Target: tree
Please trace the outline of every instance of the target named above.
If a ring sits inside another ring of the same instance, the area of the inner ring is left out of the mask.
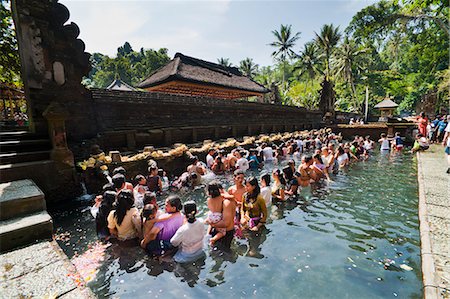
[[[339,32],[339,27],[334,27],[331,23],[330,25],[324,24],[319,35],[315,32],[316,37],[315,41],[319,48],[323,51],[325,60],[325,73],[323,82],[321,84],[322,88],[320,92],[320,108],[325,114],[325,116],[332,118],[334,113],[335,99],[334,83],[331,80],[330,62],[331,56],[342,35]]]
[[[294,70],[299,72],[298,76],[299,78],[307,74],[307,81],[312,83],[318,74],[323,74],[321,61],[320,60],[321,56],[315,43],[309,42],[304,45],[304,50],[300,53],[299,58],[294,67]],[[305,87],[306,90],[306,84]]]
[[[221,57],[222,58],[217,59],[218,64],[225,67],[231,67],[232,65],[232,64],[229,60],[229,58],[225,58]]]
[[[357,99],[356,92],[355,82],[355,78],[358,74],[363,69],[362,65],[358,63],[358,59],[362,53],[364,53],[368,50],[357,45],[355,41],[350,40],[347,36],[344,41],[337,49],[335,57],[335,67],[337,76],[341,76],[344,80],[350,87],[352,98],[352,107],[355,112],[360,112],[361,110],[360,104]]]
[[[254,63],[252,58],[248,58],[249,57],[246,58],[240,62],[240,67],[239,67],[242,73],[246,76],[250,78],[253,78],[256,74],[258,70],[258,64],[256,64]]]
[[[134,51],[129,43],[125,41],[124,45],[118,48],[117,56],[114,59],[100,53],[92,53],[91,58],[92,70],[87,78],[83,79],[83,83],[89,87],[101,88],[105,88],[114,80],[118,78],[131,85],[136,85],[149,76],[154,71],[168,63],[170,59],[167,54],[168,50],[164,48],[157,50],[141,48],[139,52]]]
[[[341,33],[339,31],[339,26],[335,28],[332,23],[331,25],[324,24],[319,35],[315,32],[316,37],[315,41],[319,48],[324,52],[325,60],[325,76],[326,80],[330,80],[331,73],[330,72],[330,59],[333,52],[341,37]]]
[[[300,32],[292,33],[291,30],[292,25],[281,25],[280,31],[274,30],[272,32],[276,39],[275,41],[270,44],[270,46],[277,48],[272,54],[273,57],[280,60],[283,65],[283,80],[282,82],[284,86],[285,78],[285,66],[287,58],[292,58],[296,56],[295,51],[294,53],[293,48],[296,42],[300,37]]]
[[[0,3],[0,74],[0,81],[11,83],[18,85],[22,85],[20,74],[20,61],[17,42],[10,8],[7,1],[1,0]]]

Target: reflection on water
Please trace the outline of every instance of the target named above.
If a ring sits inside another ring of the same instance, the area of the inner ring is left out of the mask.
[[[417,206],[418,195],[415,162],[410,155],[382,156],[377,154],[368,161],[357,163],[333,177],[333,183],[324,183],[302,191],[298,197],[287,202],[274,204],[269,209],[270,215],[266,228],[259,233],[245,231],[242,238],[236,238],[230,254],[207,250],[207,256],[193,263],[180,265],[167,258],[159,259],[150,258],[140,248],[115,243],[106,249],[106,255],[96,277],[88,284],[99,297],[167,298],[176,297],[256,297],[269,298],[295,297],[312,298],[377,298],[386,297],[417,298],[422,297]],[[68,240],[61,239],[59,243],[70,257],[83,252],[95,241],[95,230],[94,221],[84,206],[54,215],[58,233],[71,232]],[[184,200],[196,200],[202,217],[206,214],[206,197],[203,187],[195,190],[183,190],[178,192]],[[230,175],[217,178],[227,187],[231,179]],[[282,165],[267,165],[265,171],[269,171]],[[412,267],[412,271],[404,270],[401,265]]]

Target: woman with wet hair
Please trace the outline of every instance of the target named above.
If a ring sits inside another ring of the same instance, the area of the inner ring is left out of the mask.
[[[267,215],[267,208],[264,199],[260,193],[260,189],[257,178],[253,177],[250,177],[245,184],[246,192],[243,197],[243,202],[241,208],[241,223],[244,227],[248,227],[253,231],[257,231],[266,223]]]
[[[195,201],[189,201],[184,204],[183,209],[186,221],[176,232],[174,236],[170,239],[170,243],[174,246],[179,248],[174,257],[175,262],[184,263],[192,262],[205,255],[203,249],[203,241],[205,234],[205,227],[202,219],[196,219],[197,207]]]
[[[272,202],[272,197],[270,183],[271,185],[271,180],[270,175],[269,173],[265,173],[260,177],[261,185],[260,192],[262,197],[263,197],[267,208]]]
[[[139,237],[141,234],[141,219],[138,210],[134,206],[134,200],[132,191],[124,188],[117,196],[117,201],[116,208],[110,212],[107,219],[108,221],[108,227],[110,232],[112,236],[116,236],[120,241],[130,240]]]
[[[276,200],[283,201],[285,200],[285,194],[286,180],[282,171],[278,169],[277,169],[272,172],[272,175],[274,180],[274,184],[272,188],[272,197],[276,199]]]
[[[113,205],[116,199],[117,193],[114,191],[105,191],[102,196],[102,200],[98,209],[98,213],[96,215],[96,228],[97,234],[100,239],[108,239],[110,236],[110,232],[108,228],[108,222],[107,218],[113,208]]]

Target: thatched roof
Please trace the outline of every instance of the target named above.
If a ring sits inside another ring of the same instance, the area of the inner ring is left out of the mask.
[[[112,90],[129,91],[136,91],[136,89],[130,85],[124,82],[119,79],[115,79],[108,87],[105,88],[108,90]]]
[[[230,93],[229,96],[223,96],[230,99],[239,95],[243,96],[258,95],[269,92],[268,89],[242,74],[236,67],[227,67],[214,63],[187,56],[180,53],[176,53],[173,60],[153,73],[146,79],[137,86],[152,91],[169,92],[178,93],[175,84],[181,87],[179,93],[186,93],[188,88],[195,96],[202,92],[209,96],[208,91],[214,91],[210,88],[219,88],[220,91],[217,97],[221,97],[228,89]],[[166,88],[169,84],[171,88]],[[177,84],[172,83],[177,82]]]
[[[394,108],[398,107],[398,104],[397,104],[391,100],[387,98],[373,107],[378,108]]]

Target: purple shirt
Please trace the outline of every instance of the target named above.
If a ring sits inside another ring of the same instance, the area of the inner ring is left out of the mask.
[[[184,221],[184,217],[180,212],[178,215],[164,221],[155,223],[154,226],[155,226],[160,229],[156,238],[156,240],[161,240],[170,241],[170,240],[174,235],[178,229],[178,228],[182,226]],[[161,215],[164,216],[168,214],[166,214]]]

